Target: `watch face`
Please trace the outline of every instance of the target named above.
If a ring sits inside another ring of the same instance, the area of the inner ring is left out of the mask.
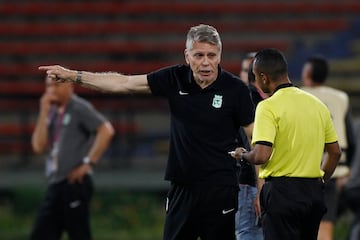
[[[88,164],[90,163],[90,158],[89,157],[85,157],[83,160],[83,163]]]

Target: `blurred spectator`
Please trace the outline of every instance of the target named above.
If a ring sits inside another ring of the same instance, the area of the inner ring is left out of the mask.
[[[303,67],[302,74],[303,89],[319,98],[329,109],[331,113],[333,122],[338,136],[338,141],[343,153],[338,165],[331,179],[327,184],[325,188],[325,203],[327,207],[327,213],[324,215],[320,224],[318,239],[321,240],[332,240],[333,236],[334,226],[336,222],[340,193],[344,184],[344,180],[348,177],[350,172],[349,165],[353,157],[355,146],[355,142],[353,132],[349,99],[348,95],[344,92],[324,85],[328,75],[328,63],[323,57],[315,56],[307,59]]]
[[[252,99],[255,105],[262,100],[268,97],[268,95],[263,92],[255,80],[255,75],[254,77],[252,65],[256,52],[248,52],[250,53],[246,54],[242,61],[241,66],[241,70],[239,74],[239,76],[242,81],[248,85],[250,90]]]
[[[356,140],[357,145],[355,153],[354,158],[351,165],[351,174],[348,181],[345,186],[344,190],[344,194],[346,199],[346,202],[348,206],[353,213],[354,214],[353,221],[350,228],[348,240],[356,240],[360,239],[360,181],[360,146],[359,148],[360,140],[360,121],[356,121],[354,125],[355,134]]]
[[[91,239],[89,204],[93,191],[92,168],[105,151],[114,133],[113,129],[110,123],[86,101],[73,93],[73,85],[69,83],[62,84],[54,82],[50,78],[46,78],[46,90],[40,101],[40,111],[32,138],[32,145],[35,152],[40,154],[46,151],[48,154],[46,162],[46,174],[49,184],[32,230],[30,239],[38,240],[60,239],[64,230],[68,233],[69,239],[75,240],[87,240]]]
[[[260,216],[260,210],[256,211],[258,202],[257,203],[258,190],[257,186],[258,182],[257,166],[246,161],[238,161],[239,173],[239,183],[238,206],[238,210],[235,216],[235,231],[237,240],[259,240],[263,239],[262,229],[261,229],[259,220]],[[248,84],[253,102],[255,106],[263,99],[259,92],[262,90],[255,87],[255,77],[252,71],[252,62],[256,53],[253,52],[246,55],[242,62],[242,69],[240,73],[240,78],[249,80],[244,82]],[[244,130],[240,128],[238,136],[239,146],[246,148],[249,152],[251,150],[249,142]]]
[[[249,81],[248,74],[250,66],[251,66],[256,53],[257,52],[248,52],[244,57],[241,62],[241,69],[239,75],[240,79],[246,84],[249,85]]]

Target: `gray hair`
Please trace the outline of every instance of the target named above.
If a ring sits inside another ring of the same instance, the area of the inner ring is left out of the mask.
[[[202,24],[195,26],[191,27],[187,35],[186,46],[186,50],[191,50],[193,47],[194,42],[208,43],[214,45],[218,47],[221,52],[222,48],[222,44],[219,33],[218,32],[215,28],[209,25]]]

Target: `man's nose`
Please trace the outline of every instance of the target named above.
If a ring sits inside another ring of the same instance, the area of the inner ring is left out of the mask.
[[[209,64],[208,57],[205,56],[203,59],[202,64],[204,65],[208,65]]]

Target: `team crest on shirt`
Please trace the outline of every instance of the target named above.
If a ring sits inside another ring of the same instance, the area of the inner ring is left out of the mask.
[[[68,125],[70,123],[71,119],[71,115],[68,113],[66,113],[63,119],[63,125]]]
[[[221,108],[222,104],[222,100],[223,96],[219,95],[217,95],[215,94],[212,102],[212,106],[215,108]]]

